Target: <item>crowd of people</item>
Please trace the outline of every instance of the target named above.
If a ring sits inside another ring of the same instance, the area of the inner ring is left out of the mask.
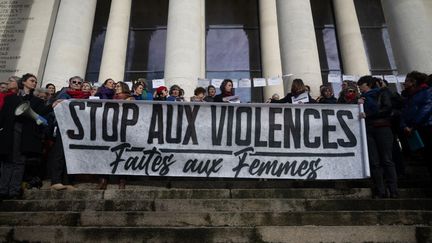
[[[68,87],[64,87],[57,91],[57,87],[50,83],[43,88],[37,86],[37,77],[28,73],[21,77],[11,76],[9,80],[0,83],[0,160],[1,164],[0,185],[0,198],[19,198],[25,188],[41,188],[43,179],[51,178],[51,188],[55,190],[75,190],[67,173],[61,137],[52,108],[65,99],[150,100],[176,102],[185,101],[185,91],[177,84],[170,87],[161,86],[151,92],[145,79],[139,79],[133,83],[131,89],[126,82],[116,82],[112,79],[106,79],[100,87],[77,76],[70,77]],[[363,104],[365,111],[358,116],[365,119],[371,175],[374,187],[373,191],[376,198],[398,198],[397,178],[405,175],[402,152],[411,152],[410,143],[414,136],[422,142],[421,156],[428,164],[432,176],[432,77],[420,72],[414,71],[406,76],[403,93],[399,94],[388,87],[388,81],[371,76],[363,76],[356,82],[347,80],[343,82],[338,98],[334,95],[332,87],[328,84],[320,86],[320,96],[315,100],[310,94],[310,88],[300,79],[293,80],[290,92],[282,98],[277,93],[268,99],[267,103],[285,103],[302,104],[306,103],[329,104]],[[233,80],[226,79],[221,82],[219,95],[215,86],[199,87],[194,90],[194,95],[190,98],[190,102],[239,102],[239,97],[235,95]],[[15,111],[22,103],[28,103],[33,110],[48,122],[44,125],[37,124],[32,118],[24,116],[16,116]],[[101,175],[96,189],[106,190],[109,177]],[[119,188],[123,190],[126,186],[126,177],[118,177]]]

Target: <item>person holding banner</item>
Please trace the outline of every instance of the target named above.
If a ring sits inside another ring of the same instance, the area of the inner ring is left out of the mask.
[[[168,96],[168,91],[167,87],[163,86],[161,86],[157,88],[154,95],[154,100],[159,101],[166,101]]]
[[[391,128],[391,118],[392,106],[390,97],[388,93],[381,90],[377,84],[377,79],[371,76],[363,76],[358,80],[358,85],[362,94],[359,103],[364,105],[364,112],[360,115],[366,119],[367,142],[371,174],[374,185],[373,191],[375,198],[384,198],[386,197],[395,198],[399,197],[397,185],[397,176],[394,162],[392,158],[393,138],[393,134]],[[386,185],[384,182],[383,171],[385,177]]]
[[[429,171],[432,176],[432,89],[427,84],[428,78],[426,74],[414,71],[408,74],[407,74],[404,86],[405,88],[403,94],[406,98],[404,106],[402,110],[400,125],[404,132],[407,138],[413,137],[417,132],[424,146],[423,151],[422,149],[424,160],[428,163]]]
[[[229,79],[224,79],[226,80],[223,80],[220,86],[221,93],[215,96],[213,102],[223,102],[236,103],[240,103],[240,100],[238,96],[235,96],[235,94],[233,86],[233,81]]]
[[[182,89],[177,85],[173,85],[172,87],[171,85],[169,92],[169,96],[167,97],[167,101],[184,101],[184,98],[182,96]]]
[[[301,79],[294,79],[291,88],[291,93],[288,93],[284,98],[277,100],[272,99],[270,103],[286,103],[299,104],[316,103],[316,102],[310,95],[304,83]]]
[[[346,87],[342,89],[339,95],[339,97],[337,101],[338,104],[358,104],[358,100],[360,96],[359,94],[358,87],[356,83],[350,81],[346,81],[344,87]]]
[[[214,102],[214,98],[216,94],[216,89],[213,85],[209,85],[207,88],[207,95],[204,99],[204,101],[209,102]]]
[[[337,99],[334,96],[332,88],[326,85],[323,85],[320,89],[320,96],[317,101],[322,104],[333,104],[337,103]]]
[[[53,147],[50,154],[49,153],[48,162],[51,172],[51,189],[58,190],[62,190],[69,189],[74,190],[75,188],[69,184],[70,180],[67,174],[65,158],[61,134],[57,126],[58,126],[56,121],[54,121],[54,124],[52,124],[55,135],[55,139]],[[88,99],[91,93],[80,90],[82,89],[83,79],[78,76],[74,76],[69,79],[69,87],[61,92],[57,97],[58,99],[54,102],[53,106],[57,105],[60,101],[67,99]]]
[[[96,96],[100,97],[100,99],[112,99],[115,93],[114,89],[115,85],[115,83],[113,79],[109,78],[107,79],[106,79],[101,87],[100,87],[95,95]]]
[[[191,102],[205,102],[205,99],[204,101],[206,90],[202,87],[197,87],[194,91],[194,95],[195,96],[191,97]]]
[[[23,179],[25,167],[25,163],[28,158],[40,157],[42,151],[42,126],[37,124],[35,120],[29,114],[30,110],[24,111],[22,115],[16,116],[16,109],[25,102],[29,102],[31,110],[40,115],[45,115],[52,111],[51,106],[46,106],[43,100],[33,95],[33,92],[37,84],[37,79],[35,75],[27,73],[19,80],[18,87],[20,88],[17,94],[11,95],[5,98],[4,106],[0,113],[0,159],[2,163],[2,171],[0,179],[0,198],[19,198],[22,194],[21,183]]]

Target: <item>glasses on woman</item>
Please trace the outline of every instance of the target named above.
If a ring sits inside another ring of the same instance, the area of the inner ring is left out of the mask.
[[[71,82],[72,84],[76,84],[80,85],[83,83],[80,81],[76,80],[72,80]]]

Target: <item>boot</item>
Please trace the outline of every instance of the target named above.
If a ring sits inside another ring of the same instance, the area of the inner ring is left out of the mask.
[[[121,190],[125,189],[126,181],[125,179],[120,179],[119,182],[119,189],[123,189]]]
[[[67,189],[67,187],[60,183],[55,184],[51,185],[50,189],[51,187],[51,189],[59,191],[59,190],[63,190]]]
[[[99,183],[97,187],[98,190],[106,190],[107,188],[108,180],[105,178],[100,178],[99,181]]]

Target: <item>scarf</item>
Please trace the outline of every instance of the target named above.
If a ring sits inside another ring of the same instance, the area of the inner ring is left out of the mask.
[[[72,97],[70,98],[79,99],[88,99],[90,95],[90,92],[86,92],[79,90],[72,90],[70,89],[65,92],[70,96]]]

